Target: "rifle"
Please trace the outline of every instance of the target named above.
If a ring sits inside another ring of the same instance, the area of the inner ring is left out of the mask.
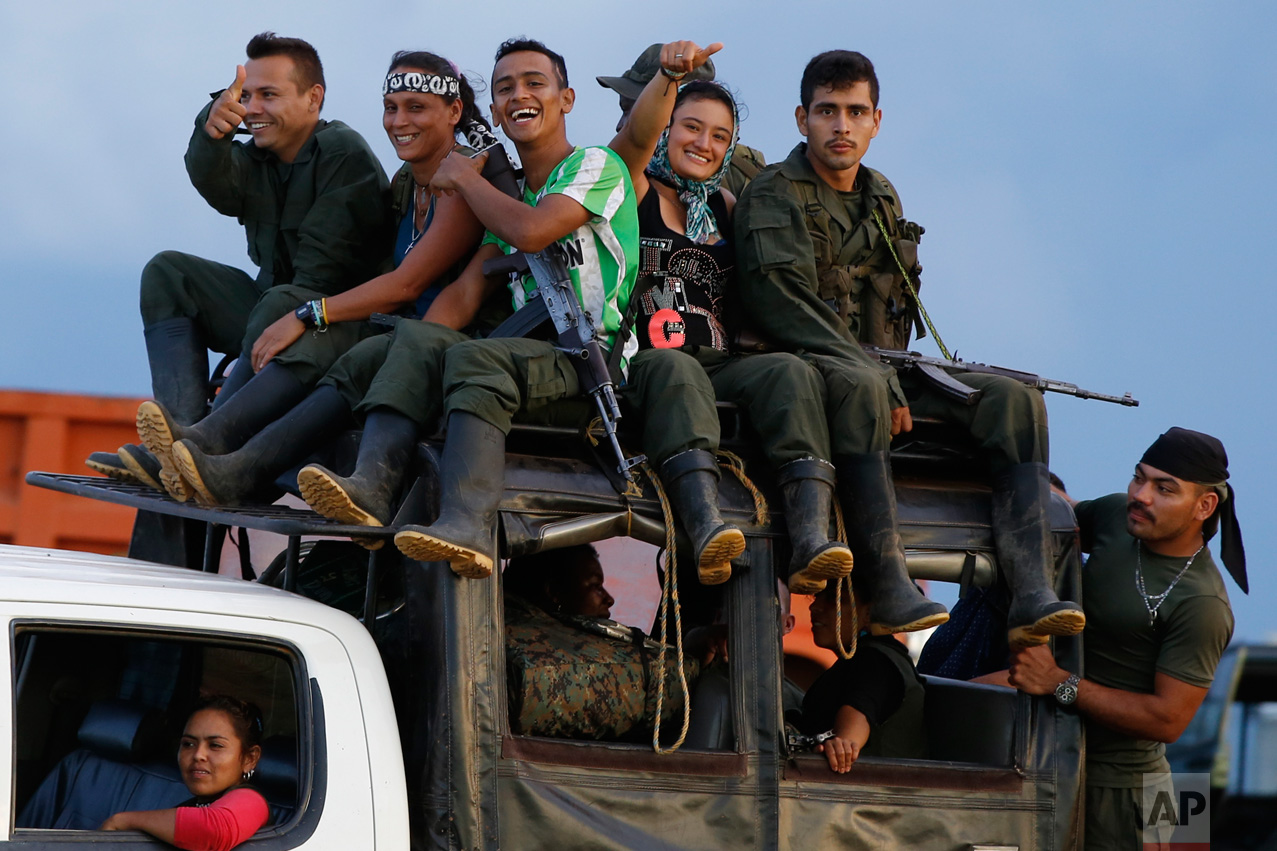
[[[1041,377],[1036,374],[957,359],[952,360],[924,356],[917,352],[885,349],[864,344],[863,349],[872,357],[899,370],[916,369],[929,384],[949,397],[968,405],[974,405],[982,394],[981,390],[969,386],[951,374],[947,370],[978,374],[1001,375],[1015,380],[1044,392],[1056,392],[1084,399],[1093,399],[1133,407],[1140,405],[1129,392],[1121,396],[1103,394],[1081,388],[1074,384]]]
[[[563,253],[554,245],[536,254],[520,253],[494,258],[483,264],[484,275],[531,272],[537,285],[537,291],[522,308],[493,332],[492,336],[523,336],[547,316],[554,324],[559,344],[556,348],[570,356],[582,385],[595,401],[603,426],[618,463],[617,471],[628,483],[633,481],[631,469],[647,460],[643,455],[626,458],[617,437],[617,424],[622,415],[616,398],[615,385],[600,346],[593,319],[582,307],[573,285]],[[618,335],[617,345],[624,344]]]

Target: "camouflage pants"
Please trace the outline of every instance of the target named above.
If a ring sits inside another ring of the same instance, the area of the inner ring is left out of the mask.
[[[164,251],[152,258],[143,269],[140,288],[140,309],[144,328],[169,319],[188,318],[195,322],[205,343],[210,349],[225,354],[238,353],[241,349],[250,314],[262,293],[254,279],[238,268],[177,251]]]
[[[298,381],[307,386],[314,386],[337,361],[341,356],[365,339],[382,333],[386,330],[365,320],[334,323],[322,332],[308,330],[288,348],[276,355],[273,361],[288,370]],[[260,334],[275,321],[309,301],[324,298],[326,294],[295,285],[282,285],[273,287],[263,294],[249,315],[243,341],[243,354],[248,355]]]
[[[956,375],[962,382],[984,392],[975,405],[967,405],[949,398],[909,373],[900,374],[900,382],[908,397],[912,415],[935,418],[964,428],[987,455],[992,473],[996,475],[1017,464],[1032,462],[1049,463],[1049,443],[1046,406],[1041,392],[1013,379],[1003,376],[960,373]]]
[[[796,356],[785,354],[732,354],[705,347],[690,349],[643,349],[631,360],[625,394],[643,418],[643,450],[656,465],[687,449],[717,450],[721,435],[715,399],[736,404],[749,419],[761,440],[763,453],[774,469],[788,462],[809,457],[829,459],[829,437],[823,412],[823,388],[819,374]]]

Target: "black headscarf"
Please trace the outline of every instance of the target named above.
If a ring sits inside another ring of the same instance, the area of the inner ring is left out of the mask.
[[[1221,557],[1227,569],[1244,593],[1248,593],[1248,588],[1243,541],[1235,511],[1235,496],[1232,486],[1226,482],[1229,477],[1226,451],[1219,439],[1206,434],[1174,426],[1159,437],[1142,456],[1141,462],[1185,481],[1216,488],[1223,492],[1216,510],[1203,524],[1203,536],[1208,542],[1217,530],[1221,530]]]

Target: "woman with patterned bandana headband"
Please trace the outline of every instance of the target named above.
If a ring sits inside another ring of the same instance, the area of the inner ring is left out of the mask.
[[[644,417],[644,451],[657,463],[677,513],[698,552],[724,525],[718,511],[718,470],[714,455],[720,432],[715,397],[738,404],[761,438],[762,450],[778,478],[792,549],[787,583],[793,593],[812,594],[853,568],[850,549],[827,538],[834,481],[820,378],[805,362],[787,353],[745,354],[730,351],[736,315],[735,263],[730,216],[736,198],[719,188],[729,166],[739,127],[736,105],[730,93],[717,83],[699,80],[680,86],[678,81],[704,64],[722,44],[701,48],[690,41],[667,43],[660,53],[661,72],[646,86],[611,146],[629,165],[638,204],[642,251],[640,277],[629,304],[641,349],[631,362],[626,394]],[[731,573],[726,561],[716,571],[700,563],[702,582],[723,582]]]
[[[435,298],[471,256],[484,230],[462,198],[437,196],[428,187],[437,166],[457,145],[458,136],[473,146],[488,147],[497,141],[474,104],[474,91],[449,61],[429,52],[400,52],[394,56],[383,86],[383,127],[404,164],[392,184],[393,205],[400,219],[395,252],[396,269],[336,296],[321,300],[287,287],[260,302],[253,316],[272,320],[246,354],[257,374],[225,403],[194,427],[178,427],[156,402],[144,403],[138,414],[139,434],[155,454],[171,453],[183,490],[192,489],[198,501],[208,504],[236,504],[259,492],[283,472],[306,458],[321,442],[353,424],[351,415],[383,361],[391,338],[366,321],[373,312],[395,312],[428,318]]]

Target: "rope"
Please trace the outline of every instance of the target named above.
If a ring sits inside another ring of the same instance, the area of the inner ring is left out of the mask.
[[[855,655],[858,643],[859,624],[856,612],[856,605],[854,589],[848,586],[848,590],[852,608],[851,613],[853,629],[853,637],[849,648],[844,646],[842,636],[842,613],[843,583],[850,581],[845,577],[839,577],[835,584],[835,623],[836,649],[841,659],[850,659]],[[842,509],[840,504],[836,499],[833,504],[836,528],[836,536],[839,543],[847,544],[847,537]]]
[[[659,639],[660,645],[657,668],[658,686],[652,745],[657,754],[669,754],[679,749],[684,742],[690,727],[690,693],[685,673],[681,613],[677,588],[676,536],[673,512],[661,482],[649,464],[645,463],[640,467],[652,484],[662,508],[666,531],[665,550],[667,559],[659,612]],[[668,626],[668,608],[672,602],[674,621],[674,636],[680,686],[683,696],[683,715],[681,733],[670,748],[663,748],[660,743],[660,735],[664,695],[666,684],[666,661]]]
[[[909,294],[913,298],[926,325],[930,331],[945,359],[954,360],[943,342],[919,297],[918,292],[903,264],[898,256],[893,242],[885,227],[878,209],[875,207],[872,212],[873,218],[884,238],[891,255],[903,277],[905,286]]]
[[[764,527],[770,524],[769,506],[763,494],[754,484],[745,471],[745,462],[736,454],[726,450],[719,449],[714,452],[719,459],[720,465],[735,475],[742,485],[750,494],[754,503],[754,521],[757,526]]]

